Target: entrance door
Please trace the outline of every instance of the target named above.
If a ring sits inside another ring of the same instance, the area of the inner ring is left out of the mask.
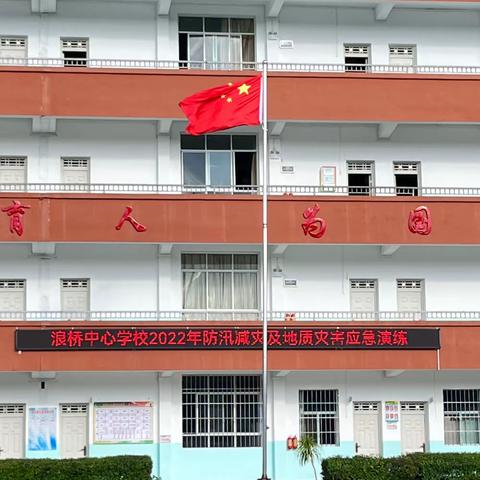
[[[380,420],[379,422],[380,411],[379,402],[354,402],[354,432],[355,450],[357,455],[380,456]]]
[[[60,431],[61,458],[78,458],[87,456],[87,445],[88,439],[87,435],[88,415],[87,404],[61,404]]]
[[[406,454],[416,452],[424,452],[425,450],[426,439],[425,424],[425,404],[420,402],[401,402],[401,438],[402,454]]]
[[[375,318],[378,310],[377,299],[377,280],[354,279],[350,279],[350,310],[355,313],[353,319]],[[365,315],[365,313],[370,313],[371,315]],[[356,312],[359,315],[355,315]]]
[[[11,458],[22,458],[24,454],[25,406],[21,405],[10,404],[8,405],[0,405],[0,459]]]

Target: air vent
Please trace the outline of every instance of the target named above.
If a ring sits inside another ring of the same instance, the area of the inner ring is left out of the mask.
[[[390,46],[389,48],[389,52],[391,57],[395,56],[404,58],[407,57],[413,57],[414,53],[414,46]]]
[[[348,162],[347,164],[347,168],[349,173],[362,172],[371,172],[372,170],[373,164],[372,162],[364,161],[366,162],[358,161],[360,162],[355,161],[353,162]]]
[[[23,157],[0,157],[0,168],[24,168],[26,164],[26,159]]]
[[[351,280],[351,288],[354,289],[375,289],[375,280]]]
[[[64,158],[62,159],[63,163],[63,167],[66,168],[88,169],[88,158]]]
[[[62,280],[62,288],[67,289],[87,289],[88,287],[88,279],[70,279],[68,280]]]
[[[369,52],[369,45],[345,45],[344,47],[345,55],[349,57],[355,56],[359,56],[363,57],[368,56]]]
[[[26,46],[26,38],[24,37],[0,37],[0,47],[7,48],[25,48]]]
[[[425,403],[421,402],[402,402],[401,405],[401,411],[417,411],[421,412],[425,411]]]
[[[65,415],[72,414],[87,413],[87,405],[85,404],[65,404],[61,405],[61,413]]]
[[[0,415],[15,415],[24,414],[25,410],[25,405],[19,404],[1,404],[0,407]]]
[[[378,402],[355,402],[354,405],[354,409],[355,411],[372,412],[378,412],[379,410],[379,406]]]
[[[62,47],[63,51],[86,51],[88,43],[88,39],[65,39],[63,40],[62,41]]]
[[[25,287],[25,280],[0,280],[0,289],[6,289],[13,290],[24,289]]]
[[[395,173],[403,173],[416,174],[418,171],[418,163],[395,162],[394,162],[394,169]]]
[[[420,290],[421,288],[421,280],[397,280],[397,287],[398,289],[407,290]]]

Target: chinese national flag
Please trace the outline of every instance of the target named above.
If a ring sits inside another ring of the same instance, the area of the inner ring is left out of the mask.
[[[189,121],[186,131],[192,135],[200,135],[205,133],[218,131],[242,125],[257,125],[261,123],[260,112],[262,76],[258,75],[236,83],[231,83],[198,92],[182,100],[179,104]]]

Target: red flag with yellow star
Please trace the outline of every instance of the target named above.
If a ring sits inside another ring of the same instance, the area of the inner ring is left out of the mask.
[[[242,125],[257,125],[261,123],[261,88],[262,76],[258,75],[236,83],[231,83],[198,92],[182,100],[179,104],[189,121],[186,131],[192,135],[197,135],[231,128]]]

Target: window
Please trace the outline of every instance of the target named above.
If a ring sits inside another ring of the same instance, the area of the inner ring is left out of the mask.
[[[367,196],[372,194],[372,188],[374,181],[374,163],[369,161],[349,161],[347,164],[348,186],[348,191],[349,195],[362,196]]]
[[[183,447],[187,448],[230,447],[257,447],[261,445],[260,423],[261,419],[261,393],[260,376],[255,375],[245,376],[220,375],[210,376],[182,376],[182,421]]]
[[[398,196],[417,196],[420,185],[419,177],[420,171],[420,164],[416,162],[394,162],[393,165],[395,178],[396,194]]]
[[[188,311],[186,317],[192,319],[230,319],[234,318],[243,319],[258,319],[258,256],[254,254],[199,254],[182,254],[183,298],[183,308]]]
[[[25,312],[25,280],[2,279],[0,282],[0,312]]]
[[[351,311],[360,313],[364,312],[371,313],[377,312],[378,308],[377,301],[377,280],[369,279],[370,280],[360,279],[352,279],[350,282],[350,291]]]
[[[445,389],[443,393],[444,417],[444,440],[446,445],[457,445],[480,444],[480,389]]]
[[[18,37],[2,36],[0,39],[0,59],[25,59],[27,56],[27,37]],[[15,64],[19,64],[26,63],[21,61],[15,62]],[[0,60],[1,63],[12,63],[10,62],[3,62]]]
[[[26,157],[12,157],[0,157],[0,184],[25,184],[27,179],[26,161]]]
[[[339,445],[339,426],[338,403],[338,390],[299,390],[300,426],[300,437],[310,436],[320,445]]]
[[[232,67],[241,68],[255,68],[255,41],[254,18],[187,17],[179,17],[179,56],[181,67],[219,69]],[[234,65],[224,65],[229,63]]]
[[[345,71],[354,72],[366,72],[368,67],[367,67],[370,63],[370,44],[344,44],[345,66]]]
[[[183,185],[193,191],[200,191],[194,186],[206,186],[219,189],[234,186],[236,192],[251,192],[253,187],[256,183],[256,135],[216,135],[198,136],[182,135],[181,140],[183,179]],[[200,189],[203,193],[205,188]]]
[[[412,45],[389,45],[389,59],[390,65],[407,66],[414,66],[416,63],[416,47]]]
[[[423,280],[410,280],[402,279],[397,281],[397,298],[398,310],[402,312],[424,312]]]
[[[89,158],[67,157],[62,157],[62,179],[63,183],[70,184],[89,184],[89,168],[90,160]]]
[[[75,318],[82,319],[85,317],[85,312],[88,312],[90,307],[89,296],[89,279],[61,279],[61,311],[68,312],[77,313],[80,315],[74,315]]]
[[[61,45],[62,53],[64,61],[64,66],[77,67],[83,67],[87,66],[88,50],[88,39],[65,38],[61,40]]]

